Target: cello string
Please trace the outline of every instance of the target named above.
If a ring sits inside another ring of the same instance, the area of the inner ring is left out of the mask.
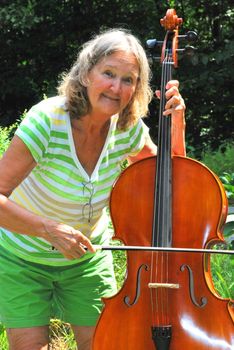
[[[162,120],[163,126],[162,130],[163,132],[162,146],[163,162],[164,167],[163,168],[163,177],[161,185],[162,187],[162,191],[163,201],[162,199],[163,206],[162,211],[163,215],[162,220],[162,227],[165,228],[163,235],[164,235],[163,240],[163,245],[165,245],[165,238],[168,242],[168,209],[169,211],[168,204],[168,197],[167,199],[168,191],[168,182],[167,184],[168,176],[168,143],[168,117],[162,116]],[[167,324],[168,306],[168,290],[165,288],[161,288],[161,311],[162,315],[161,319],[163,324]],[[161,254],[161,283],[168,283],[168,253],[165,254]],[[165,63],[165,75],[164,88],[169,80],[169,69],[170,65],[168,65],[169,57],[167,52]],[[164,104],[164,106],[166,102],[166,98]]]
[[[157,167],[158,169],[157,173],[158,177],[157,186],[158,197],[157,220],[157,245],[161,245],[162,238],[163,232],[162,234],[163,229],[162,220],[162,214],[164,210],[163,206],[164,202],[163,200],[164,196],[164,190],[162,174],[163,159],[163,155],[164,127],[165,121],[163,115],[163,111],[165,107],[165,96],[166,66],[165,59],[163,65],[163,69],[161,85],[162,89],[161,88],[162,95],[161,97],[162,101],[160,107],[160,116],[159,135],[159,139],[158,141],[160,146],[158,155],[159,159],[159,163]],[[158,307],[158,326],[162,323],[163,312],[162,295],[162,291],[163,292],[162,288],[156,288],[156,300]],[[157,254],[156,277],[156,282],[161,283],[163,282],[162,277],[163,257],[162,253]]]
[[[158,235],[156,231],[157,226],[156,228],[155,222],[157,224],[159,221],[159,217],[158,219],[159,213],[160,203],[157,203],[158,204],[158,208],[155,207],[156,205],[156,195],[158,199],[159,198],[160,198],[159,194],[156,192],[161,190],[157,188],[157,184],[159,181],[159,173],[158,169],[160,168],[160,154],[161,126],[161,106],[163,103],[163,96],[161,96],[160,103],[159,117],[158,130],[158,141],[159,151],[157,155],[156,176],[154,199],[154,215],[153,234],[152,244],[154,245],[156,240],[158,247]],[[154,288],[150,289],[151,299],[152,315],[153,325],[159,324],[159,317],[158,290]],[[151,282],[158,282],[157,270],[158,262],[158,256],[159,254],[152,252],[151,257]],[[162,84],[164,72],[164,63],[162,63],[161,91],[162,89]],[[156,259],[153,258],[156,256]]]
[[[157,223],[161,225],[161,226],[157,228],[157,246],[159,241],[159,230],[164,230],[164,226],[166,228],[163,233],[164,237],[161,238],[161,241],[165,247],[165,234],[166,236],[166,246],[170,238],[171,223],[167,222],[171,220],[171,212],[169,208],[170,204],[167,199],[170,186],[169,186],[168,182],[170,179],[170,160],[171,156],[170,135],[170,128],[168,128],[170,121],[170,117],[164,117],[162,113],[164,109],[166,100],[164,92],[166,83],[171,79],[171,60],[169,55],[166,55],[162,77],[162,81],[161,86],[163,87],[162,102],[162,107],[160,115],[161,118],[160,123],[160,138],[159,142],[161,148],[159,154],[159,166],[162,171],[158,172],[159,176],[157,183],[158,187],[157,190],[159,193],[158,209],[157,213],[160,218],[163,212],[164,214],[161,219],[157,219]],[[158,324],[168,324],[169,310],[169,291],[165,288],[161,288],[156,290],[156,301],[158,317]],[[156,280],[160,283],[168,283],[168,259],[169,253],[159,253],[158,252],[156,266],[160,266],[160,274],[157,275],[157,270],[156,273]],[[165,152],[167,149],[167,157],[165,157]],[[166,175],[166,180],[161,176]],[[164,163],[164,169],[161,168]]]
[[[165,105],[165,96],[166,72],[166,65],[165,59],[162,66],[161,89],[161,96],[160,107],[158,133],[158,138],[159,150],[157,158],[157,171],[156,188],[157,204],[158,206],[154,212],[156,212],[156,222],[157,226],[154,235],[156,234],[156,240],[154,236],[154,242],[156,241],[158,247],[159,241],[160,230],[162,230],[161,223],[161,216],[163,212],[164,208],[163,209],[164,201],[163,199],[164,195],[164,188],[163,184],[162,171],[158,171],[162,168],[163,159],[162,158],[163,141],[165,138],[163,134],[165,127],[165,120],[163,114],[164,109]],[[162,288],[156,288],[154,293],[155,295],[155,299],[157,323],[161,324],[164,313],[163,303],[161,301],[163,296],[163,292]],[[157,283],[163,282],[163,253],[156,253],[155,266],[156,266],[155,275],[155,279]],[[160,274],[158,270],[159,265],[161,267]],[[151,266],[154,266],[153,262]],[[151,260],[154,261],[154,259]]]
[[[166,173],[168,165],[167,164],[167,148],[168,132],[167,127],[168,121],[168,117],[166,117],[162,114],[162,129],[161,152],[161,160],[162,166],[161,177],[160,189],[161,187],[161,211],[160,215],[162,216],[161,221],[162,230],[161,245],[165,247],[165,238],[167,242],[168,229],[167,216],[168,209],[167,196],[167,181]],[[163,288],[160,288],[160,297],[161,317],[160,324],[166,324],[167,306],[167,289]],[[168,81],[168,52],[166,52],[165,63],[165,69],[163,85],[164,91],[163,98],[164,96],[163,109],[162,113],[165,108],[166,100],[165,94],[166,92],[166,84]],[[164,252],[160,256],[161,273],[160,282],[163,283],[168,282],[164,280],[166,275],[164,270],[167,270],[167,262]]]
[[[168,186],[169,184],[168,195],[169,193],[169,198],[167,204],[168,206],[169,204],[168,213],[168,218],[169,222],[168,224],[169,230],[172,230],[172,215],[171,217],[172,203],[171,182],[171,175],[172,171],[171,166],[171,116],[168,116],[168,123],[167,138],[166,137],[167,144],[167,148],[169,152],[167,159],[168,163],[167,166],[167,170],[168,172],[167,177],[169,181]],[[170,290],[166,289],[166,316],[167,316],[165,321],[167,326],[169,323],[169,296]],[[172,77],[172,59],[170,55],[169,55],[167,63],[167,72],[168,74],[167,79],[167,83]],[[165,266],[166,272],[165,274],[166,278],[166,283],[169,283],[169,254],[170,253],[166,252],[166,262]],[[171,241],[171,232],[168,232],[169,238]],[[170,243],[172,242],[167,242]]]

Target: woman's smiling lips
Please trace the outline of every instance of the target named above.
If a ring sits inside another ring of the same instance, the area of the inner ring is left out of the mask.
[[[114,97],[107,95],[103,93],[102,95],[103,97],[115,102],[119,102],[120,100],[120,98],[118,97]]]

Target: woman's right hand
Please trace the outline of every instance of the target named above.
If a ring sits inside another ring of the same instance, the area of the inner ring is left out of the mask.
[[[95,253],[95,250],[90,240],[79,231],[68,225],[62,223],[52,222],[47,220],[43,223],[44,229],[44,233],[42,237],[50,243],[54,247],[58,250],[68,259],[76,259],[82,257],[86,252],[86,247],[91,253]]]

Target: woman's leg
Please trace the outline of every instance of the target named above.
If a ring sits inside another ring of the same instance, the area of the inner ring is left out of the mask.
[[[71,326],[73,330],[76,341],[78,346],[78,350],[91,350],[91,345],[94,332],[95,328],[95,326],[77,326],[71,325]]]
[[[12,350],[46,350],[48,349],[49,337],[49,330],[48,326],[39,326],[41,327],[21,328],[9,328],[7,329],[7,333],[9,344],[9,349]]]

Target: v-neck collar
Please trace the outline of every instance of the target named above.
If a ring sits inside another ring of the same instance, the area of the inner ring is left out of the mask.
[[[107,149],[110,137],[117,120],[117,115],[115,115],[111,117],[109,129],[106,138],[104,145],[100,154],[99,158],[91,175],[88,174],[82,165],[76,153],[75,145],[72,133],[71,118],[70,120],[69,114],[66,114],[66,122],[69,142],[72,156],[74,161],[81,173],[86,182],[92,182],[96,180],[98,176],[98,171],[104,155]]]

